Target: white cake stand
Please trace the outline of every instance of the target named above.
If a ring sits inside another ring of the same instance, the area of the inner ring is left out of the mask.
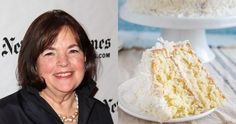
[[[161,37],[166,40],[171,41],[177,41],[190,40],[192,44],[192,46],[196,53],[204,63],[209,62],[215,58],[214,54],[210,49],[207,42],[206,37],[205,29],[214,29],[225,28],[229,27],[236,26],[236,14],[231,16],[219,17],[166,17],[168,16],[163,17],[144,14],[134,13],[127,10],[123,7],[121,7],[120,12],[120,17],[125,20],[132,23],[149,26],[153,27],[157,27],[161,28]]]

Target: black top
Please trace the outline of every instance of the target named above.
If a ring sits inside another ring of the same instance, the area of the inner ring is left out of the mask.
[[[34,88],[30,87],[25,87],[27,88],[23,88],[16,92],[0,100],[0,123],[3,124],[63,124],[59,117],[49,104],[40,96],[38,91]],[[78,96],[79,104],[79,119],[78,123],[81,124],[113,124],[113,122],[109,111],[109,107],[93,97],[90,94],[93,88],[94,86],[95,88],[95,83],[92,81],[82,88],[77,88],[76,92]]]

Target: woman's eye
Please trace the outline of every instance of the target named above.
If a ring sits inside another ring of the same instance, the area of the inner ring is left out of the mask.
[[[43,55],[45,56],[51,56],[55,53],[51,52],[48,52]]]
[[[70,50],[70,53],[79,53],[79,50]]]

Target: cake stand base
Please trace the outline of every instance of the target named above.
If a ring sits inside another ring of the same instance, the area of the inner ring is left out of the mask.
[[[173,29],[161,28],[161,36],[164,40],[173,41],[181,41],[188,40],[190,41],[195,52],[202,62],[205,63],[209,62],[215,58],[215,56],[213,52],[210,49],[207,42],[206,38],[206,34],[204,29]]]

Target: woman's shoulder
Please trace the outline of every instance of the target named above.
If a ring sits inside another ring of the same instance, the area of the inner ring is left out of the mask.
[[[0,99],[0,118],[1,120],[4,116],[4,118],[9,118],[7,117],[11,115],[15,112],[18,112],[20,109],[20,104],[18,99],[18,95],[20,91],[18,91],[5,97]]]
[[[9,124],[18,123],[23,124],[32,124],[32,120],[28,118],[30,117],[24,112],[23,106],[26,106],[25,102],[23,102],[26,101],[26,97],[23,101],[24,94],[24,92],[21,88],[20,90],[12,94],[0,99],[0,118],[1,122],[0,123]],[[29,100],[28,98],[27,100]]]
[[[0,110],[7,109],[15,109],[16,107],[20,107],[23,101],[26,101],[24,100],[28,98],[26,98],[28,93],[27,94],[26,89],[23,88],[11,94],[0,99]]]
[[[95,102],[94,101],[93,113],[99,113],[100,115],[98,116],[102,116],[107,118],[108,116],[110,118],[111,117],[110,113],[111,115],[110,110],[110,109],[108,105],[95,98],[93,98]]]
[[[108,105],[93,97],[94,98],[90,98],[94,100],[94,104],[91,111],[90,116],[88,120],[88,124],[94,124],[95,121],[96,123],[97,124],[113,124],[113,122],[109,107]]]
[[[17,103],[17,99],[19,99],[17,97],[20,91],[18,91],[16,92],[11,94],[0,99],[0,108],[4,108],[2,107],[6,108],[4,107],[9,106]]]
[[[94,103],[95,107],[97,107],[103,109],[105,109],[109,111],[109,106],[96,98],[93,97],[92,99],[95,101],[95,105]]]
[[[108,105],[102,102],[96,98],[92,97],[85,96],[83,95],[79,95],[79,107],[81,107],[80,109],[80,113],[84,115],[90,115],[88,116],[83,118],[83,120],[87,120],[88,122],[88,124],[94,124],[93,122],[97,122],[96,124],[113,124],[113,123],[109,107]],[[82,119],[82,116],[81,117]]]

